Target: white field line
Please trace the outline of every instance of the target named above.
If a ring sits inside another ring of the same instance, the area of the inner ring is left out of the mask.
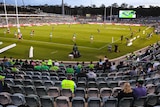
[[[70,46],[72,47],[73,45],[64,44],[58,43],[53,43],[40,41],[28,40],[23,39],[23,41],[34,42],[43,43],[47,44],[45,43],[50,44],[52,44],[65,46],[71,47]],[[78,46],[78,47],[83,48],[96,50],[100,50],[106,47],[107,46],[109,45],[107,44],[99,48],[94,48],[82,46]],[[10,39],[14,40],[12,39],[17,40],[15,38],[11,38],[1,37],[0,38],[12,40]],[[119,39],[115,41],[113,42],[115,43],[119,41],[121,40]],[[147,30],[151,28],[152,27],[148,27],[144,30]],[[127,37],[131,34],[129,34],[123,37]]]
[[[97,49],[100,50],[108,46],[108,44],[107,44],[103,46],[99,48]],[[117,40],[112,43],[115,43],[119,41],[121,40],[119,39],[117,39]],[[152,27],[148,27],[144,30],[147,30],[151,28]],[[127,37],[131,34],[129,34],[123,37]],[[110,44],[112,44],[111,42]]]
[[[99,50],[100,50],[108,46],[108,44],[107,44],[103,46],[98,49]]]
[[[121,30],[128,30],[130,29],[122,28],[105,28],[108,29]],[[107,44],[97,49],[100,50],[108,46],[108,42]],[[115,41],[114,42],[114,43],[120,41],[120,39],[119,39]],[[129,34],[126,36],[125,37],[129,36]],[[112,43],[111,42],[111,44],[112,44]]]
[[[106,27],[105,29],[109,30],[113,30],[111,29],[116,30],[128,30],[130,29],[124,28],[118,28],[120,27],[110,28]]]
[[[108,42],[107,44],[99,48],[98,50],[100,50],[108,46]],[[118,39],[112,43],[109,44],[111,44],[115,43],[121,40],[119,39]],[[131,34],[129,34],[123,37],[127,37]],[[121,27],[121,29],[122,29],[122,28]]]
[[[147,30],[151,28],[152,27],[148,27],[144,30]]]
[[[0,48],[0,53],[4,52],[10,49],[15,47],[16,46],[15,42],[14,44],[12,44],[1,49]]]
[[[73,47],[73,45],[65,44],[57,43],[53,43],[40,41],[31,40],[27,40],[23,39],[23,40],[20,41],[24,41],[31,42],[36,43],[34,42],[38,43],[51,44],[64,46]],[[82,46],[79,46],[77,47],[89,49],[98,50],[98,48],[94,48]],[[0,37],[1,38],[11,40],[17,40],[19,39],[13,38]]]
[[[59,51],[55,51],[51,52],[51,54],[54,54],[58,52]]]
[[[144,30],[147,30],[151,28],[152,27],[148,27]],[[120,39],[119,39],[114,42],[114,43],[120,41]],[[129,34],[123,37],[127,37],[131,34]]]

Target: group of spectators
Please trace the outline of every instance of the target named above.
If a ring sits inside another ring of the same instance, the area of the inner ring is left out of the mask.
[[[74,17],[69,16],[65,15],[65,16],[54,14],[50,15],[43,17],[45,16],[38,16],[37,14],[37,17],[33,17],[28,14],[28,16],[20,16],[19,19],[20,24],[40,24],[49,23],[47,24],[52,23],[60,23],[65,22],[63,23],[70,22],[74,22]],[[14,17],[8,17],[8,23],[11,24],[15,24],[15,18],[17,17],[12,16]],[[3,23],[7,21],[6,20],[4,17],[0,17],[0,25],[4,25],[7,23]]]
[[[119,102],[122,98],[127,97],[132,97],[136,99],[138,99],[147,95],[147,90],[145,86],[143,86],[143,80],[137,80],[136,85],[136,87],[131,87],[131,86],[129,82],[124,83],[124,85],[121,91],[119,91],[117,96],[114,97],[118,98],[118,100]],[[63,80],[61,86],[62,84],[62,89],[71,89],[72,93],[74,93],[74,89],[76,88],[76,83],[72,80],[72,76],[70,75],[68,75],[67,79],[65,79]],[[87,76],[90,78],[94,78],[96,77],[94,73],[89,72]]]
[[[60,68],[64,68],[64,73],[66,74],[67,78],[61,81],[61,88],[64,89],[71,89],[72,93],[74,93],[74,91],[77,86],[76,87],[76,83],[72,78],[72,77],[76,78],[76,80],[81,77],[86,77],[86,79],[92,79],[96,78],[98,73],[106,73],[119,72],[122,68],[127,68],[127,70],[123,71],[123,75],[137,76],[144,75],[150,75],[150,74],[155,72],[156,71],[156,77],[160,77],[160,75],[159,70],[157,73],[157,68],[160,64],[158,55],[160,54],[159,48],[160,46],[158,42],[157,44],[149,46],[146,50],[146,51],[135,53],[130,54],[125,61],[120,61],[119,63],[111,61],[105,55],[103,59],[99,59],[99,61],[93,63],[92,61],[89,63],[82,62],[82,63],[77,62],[76,64],[65,64],[56,60],[53,61],[52,59],[46,60],[29,60],[31,61],[25,60],[21,60],[15,59],[11,57],[10,58],[4,57],[0,62],[0,71],[6,72],[11,71],[9,72],[17,73],[22,70],[27,70],[53,72],[57,72],[62,69]],[[136,87],[131,87],[130,83],[126,81],[122,89],[118,94],[117,96],[118,100],[122,99],[124,97],[130,97],[139,98],[147,95],[147,90],[145,86],[143,85],[144,81],[142,80],[137,80],[136,83]],[[5,85],[6,87],[4,80],[6,77],[2,75],[0,75],[0,92],[5,90]]]
[[[119,92],[117,97],[118,99],[119,100],[123,98],[124,97],[130,97],[137,98],[137,99],[147,95],[147,91],[146,87],[143,86],[143,80],[138,80],[136,83],[136,87],[132,88],[129,82],[124,83],[123,89]]]

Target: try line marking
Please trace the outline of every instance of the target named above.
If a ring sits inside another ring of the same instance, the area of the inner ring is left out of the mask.
[[[56,43],[47,42],[41,41],[30,40],[22,39],[24,40],[19,40],[22,41],[23,41],[35,43],[35,42],[38,43],[51,44],[55,44],[52,46],[56,45],[59,45],[64,46],[73,47],[73,45],[66,44]],[[78,47],[83,48],[96,50],[100,50],[98,48],[94,48],[82,46],[78,46]],[[9,40],[15,40],[19,41],[18,39],[14,38],[12,38],[0,37],[1,38]]]

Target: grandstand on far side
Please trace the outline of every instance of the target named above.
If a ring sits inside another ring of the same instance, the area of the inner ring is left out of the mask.
[[[43,23],[52,23],[63,22],[61,23],[66,22],[75,22],[74,17],[73,17],[69,15],[64,15],[64,16],[60,14],[58,14],[46,13],[42,11],[39,9],[32,8],[28,7],[19,6],[18,9],[19,13],[18,15],[20,24],[26,24]],[[16,11],[14,6],[12,5],[6,5],[7,7],[7,12],[8,22],[9,26],[11,24],[15,24],[16,22],[16,16],[15,11]],[[5,14],[3,4],[0,4],[0,24],[1,26],[6,25],[5,18]]]

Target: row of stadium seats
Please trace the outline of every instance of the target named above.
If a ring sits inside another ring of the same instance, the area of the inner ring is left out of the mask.
[[[6,78],[5,81],[6,84],[11,85],[21,85],[28,86],[26,85],[42,86],[50,87],[54,86],[61,87],[61,81],[57,80],[34,80],[28,79],[24,80],[20,79],[14,79]],[[120,86],[118,87],[122,87],[123,85],[126,81],[123,80],[113,81],[114,80],[108,81],[106,81],[104,77],[104,80],[95,81],[89,80],[91,81],[78,80],[80,81],[76,82],[77,87],[88,88],[99,88],[99,89],[101,88],[108,87],[112,88]],[[144,85],[146,86],[150,84],[152,84],[156,86],[158,83],[159,85],[160,79],[160,78],[148,78],[144,80]],[[129,83],[130,81],[131,86],[134,87],[136,86],[136,80],[127,80]]]
[[[154,94],[150,94],[141,98],[137,99],[135,99],[131,97],[125,97],[118,101],[118,99],[113,97],[112,96],[108,97],[107,96],[102,98],[103,99],[96,97],[91,97],[86,100],[85,98],[81,97],[74,97],[71,99],[68,98],[70,97],[62,96],[61,96],[54,98],[50,96],[46,96],[40,97],[36,95],[32,94],[32,95],[25,96],[25,95],[19,93],[11,94],[5,92],[1,92],[3,93],[0,93],[0,104],[3,105],[7,105],[11,104],[15,106],[13,107],[17,107],[22,105],[25,107],[25,106],[34,107],[132,107],[130,106],[137,107],[141,107],[139,106],[147,107],[151,106],[153,107],[157,107],[156,104],[157,106],[160,102],[160,96],[158,96]],[[9,107],[8,105],[7,107]]]
[[[93,88],[102,87],[102,86],[114,88],[113,87],[121,86],[127,81],[131,84],[132,87],[134,87],[136,83],[136,80],[124,80],[119,79],[115,80],[110,80],[107,78],[99,77],[95,79],[97,80],[93,79],[89,79],[87,80],[86,78],[82,77],[81,78],[80,77],[76,83],[76,81],[74,82],[78,85],[76,86],[80,86],[84,88],[88,88],[86,87]],[[5,79],[5,83],[7,83],[9,85],[26,85],[24,86],[28,85],[43,86],[55,86],[53,85],[60,86],[57,84],[61,83],[61,80],[58,79],[58,77],[55,77],[50,80],[42,79],[37,80],[29,79],[17,79],[7,78]],[[144,85],[152,84],[156,85],[159,84],[160,80],[160,78],[158,77],[156,78],[149,78],[143,79],[144,81]]]
[[[57,74],[56,72],[48,73],[50,72],[44,72],[40,73],[42,72],[32,71],[21,71],[17,73],[11,73],[13,72],[9,73],[1,72],[0,74],[2,75],[6,75],[7,77],[7,78],[15,76],[16,79],[26,79],[41,80],[51,80],[57,78],[56,80],[62,80],[66,78],[67,74],[62,72]],[[138,76],[135,75],[135,76],[126,75],[125,71],[121,72],[104,73],[102,73],[96,72],[97,78],[96,76],[95,81],[97,81],[101,78],[103,78],[101,77],[105,78],[106,81],[113,81],[126,80],[130,80],[143,79],[152,78],[156,77],[156,73],[158,73],[158,69],[157,71],[155,71],[149,74],[142,74]],[[77,76],[73,74],[73,79],[75,80],[78,78],[76,78]],[[79,81],[78,79],[77,81]],[[84,81],[86,81],[85,79]]]
[[[11,85],[9,88],[9,92],[12,93],[22,93],[26,95],[31,94],[36,94],[40,96],[47,95],[51,95],[55,96],[53,97],[58,96],[63,93],[64,89],[62,89],[59,87],[54,86],[50,87],[42,86],[38,86],[36,87],[32,85],[25,86],[19,85]],[[100,94],[101,98],[103,96],[115,96],[113,97],[117,96],[118,92],[123,88],[121,87],[115,87],[113,88],[105,87],[98,89],[100,88],[87,88],[77,87],[75,90],[75,95],[81,96],[85,97],[87,94],[87,97],[92,97],[90,96],[94,97],[96,96],[97,98]],[[150,84],[146,86],[148,94],[153,93],[159,94],[160,92],[160,84],[159,84],[156,86],[152,84]],[[66,94],[66,95],[71,97],[71,91],[69,90],[66,91],[70,94]],[[51,92],[53,93],[50,93]]]

